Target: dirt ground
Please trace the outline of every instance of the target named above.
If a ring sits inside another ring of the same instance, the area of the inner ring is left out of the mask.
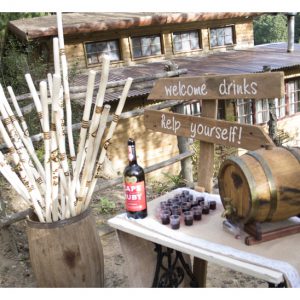
[[[104,285],[107,288],[124,288],[129,287],[128,280],[124,266],[125,261],[116,235],[114,230],[107,225],[107,220],[115,214],[123,212],[123,191],[121,186],[96,193],[95,194],[92,206],[100,236],[104,253],[104,274],[105,278]],[[8,228],[0,230],[0,287],[5,288],[20,288],[22,287],[33,288],[37,286],[30,262],[27,237],[26,234],[26,225],[25,221],[20,221],[13,224]],[[238,288],[249,287],[247,288],[268,287],[267,283],[250,276],[210,263],[209,262],[207,273],[207,287],[224,288]],[[22,209],[12,190],[8,187],[5,188],[1,187],[1,198],[6,200],[7,212],[16,212]],[[103,212],[99,206],[99,199],[104,197],[115,203],[115,208],[113,212]]]

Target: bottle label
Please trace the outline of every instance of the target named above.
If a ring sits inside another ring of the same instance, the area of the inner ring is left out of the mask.
[[[141,211],[145,209],[146,209],[146,202],[145,187],[145,183],[146,182],[142,181],[141,182],[131,183],[125,182],[126,205],[126,210],[133,212]]]

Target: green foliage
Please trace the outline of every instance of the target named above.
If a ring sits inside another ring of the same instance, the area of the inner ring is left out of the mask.
[[[7,25],[9,21],[24,18],[31,18],[50,14],[45,12],[21,12],[19,13],[0,13],[0,45],[1,59],[0,68],[1,74],[0,81],[3,86],[12,86],[16,94],[28,93],[27,85],[24,77],[25,73],[30,72],[34,80],[40,79],[45,77],[47,65],[43,61],[43,59],[36,56],[35,51],[38,47],[38,42],[23,43],[12,36],[7,34]]]
[[[100,213],[107,214],[111,214],[115,212],[116,210],[116,206],[115,202],[112,201],[104,197],[102,198],[100,198],[100,200],[98,204],[96,205]]]
[[[171,186],[171,187],[175,188],[183,186],[187,185],[186,184],[185,180],[181,177],[183,176],[179,174],[180,175],[174,175],[167,173],[162,173],[164,176],[168,178],[168,182]]]
[[[25,78],[25,73],[30,73],[34,82],[46,77],[47,71],[47,65],[41,57],[37,57],[35,50],[38,46],[38,42],[31,42],[26,44],[19,41],[14,37],[10,36],[7,40],[3,53],[1,61],[1,84],[4,86],[11,86],[16,94],[21,94],[29,92],[27,84]]]
[[[6,32],[7,25],[9,21],[11,21],[23,18],[30,18],[42,16],[47,15],[50,13],[42,12],[11,12],[7,13],[3,12],[0,12],[0,47],[2,48],[4,44]]]
[[[276,15],[263,15],[254,20],[254,41],[255,45],[269,43],[278,42],[287,40],[287,17],[281,13]]]
[[[153,192],[153,194],[158,195],[158,196],[166,193],[170,191],[171,189],[168,182],[164,181],[159,181],[153,180],[148,183],[150,187]]]

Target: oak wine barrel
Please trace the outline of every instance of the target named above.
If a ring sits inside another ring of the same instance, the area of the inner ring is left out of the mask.
[[[258,222],[270,222],[288,219],[290,217],[300,215],[300,148],[294,147],[275,147],[267,150],[263,148],[258,150],[248,152],[240,156],[234,156],[230,157],[223,162],[220,168],[218,178],[219,191],[222,202],[225,209],[224,213],[226,217],[233,220],[237,220],[245,224],[255,221]]]
[[[104,283],[104,266],[103,251],[99,235],[96,229],[95,221],[90,209],[88,209],[81,214],[71,218],[51,223],[43,223],[29,219],[27,221],[27,233],[31,265],[38,285],[40,287],[103,287]]]

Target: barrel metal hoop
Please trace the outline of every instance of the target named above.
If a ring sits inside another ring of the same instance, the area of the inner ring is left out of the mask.
[[[268,215],[266,219],[267,222],[271,221],[273,215],[277,208],[277,201],[278,197],[277,194],[277,190],[274,178],[271,170],[269,166],[265,160],[261,155],[256,152],[252,151],[245,153],[258,161],[262,168],[268,181],[268,185],[269,185],[271,199],[270,200],[270,207]]]
[[[297,160],[300,164],[300,150],[299,152],[295,150],[297,149],[290,147],[281,147],[283,148],[290,152]]]
[[[247,165],[240,157],[233,156],[229,158],[229,160],[236,164],[242,171],[246,179],[249,186],[251,199],[251,208],[249,213],[242,222],[246,223],[254,219],[256,212],[258,209],[258,205],[256,199],[257,199],[257,195],[255,187],[256,185],[255,180]]]

